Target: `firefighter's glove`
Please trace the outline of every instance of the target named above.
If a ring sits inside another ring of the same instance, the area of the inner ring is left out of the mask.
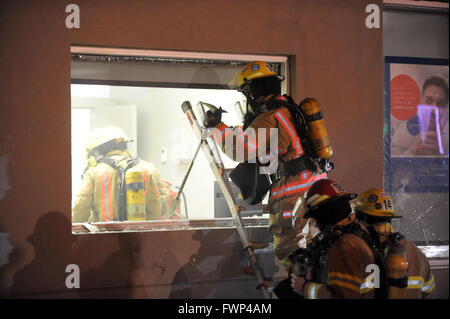
[[[221,122],[221,117],[223,112],[222,108],[220,108],[214,111],[214,112],[209,110],[206,112],[203,124],[207,128],[215,127],[217,124]]]

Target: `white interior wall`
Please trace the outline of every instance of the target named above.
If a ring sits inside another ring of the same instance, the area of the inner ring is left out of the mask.
[[[84,168],[86,164],[85,141],[88,139],[90,130],[90,122],[91,110],[86,108],[73,108],[71,113],[72,121],[71,129],[72,134],[71,145],[72,173],[72,203],[74,202],[74,198],[76,194],[80,188],[81,180],[81,176],[83,172]]]
[[[85,149],[87,140],[89,136],[92,127],[91,122],[91,110],[97,107],[101,107],[113,105],[115,104],[109,97],[109,87],[101,86],[75,85],[71,85],[71,132],[72,186],[72,204],[76,195],[80,188],[82,172],[86,166],[86,154]]]

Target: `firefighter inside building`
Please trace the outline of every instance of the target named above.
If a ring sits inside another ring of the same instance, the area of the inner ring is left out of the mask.
[[[87,165],[82,176],[80,191],[76,195],[72,209],[72,223],[97,222],[158,220],[164,218],[163,214],[169,207],[172,192],[153,164],[132,156],[128,150],[127,143],[131,142],[122,129],[114,126],[95,129],[86,143]]]
[[[207,111],[203,124],[207,128],[214,128],[213,138],[227,156],[240,163],[230,175],[231,179],[240,189],[243,194],[251,194],[252,205],[260,202],[269,191],[269,202],[264,208],[264,213],[269,213],[269,231],[273,233],[275,255],[288,271],[290,267],[289,253],[298,248],[298,233],[306,224],[299,224],[297,230],[292,228],[291,217],[293,208],[297,199],[313,182],[327,177],[326,172],[331,169],[330,157],[332,153],[322,114],[316,100],[309,98],[304,100],[298,105],[287,95],[281,95],[281,82],[285,79],[273,71],[267,62],[256,61],[248,64],[230,80],[229,87],[243,93],[247,101],[246,112],[243,119],[243,126],[229,127],[221,121],[222,110]],[[263,175],[258,168],[263,164],[258,147],[264,148],[263,154],[277,157],[278,167],[275,173]],[[271,129],[277,129],[278,147],[274,152],[270,146]],[[246,149],[243,159],[237,156],[236,148]],[[259,147],[261,132],[265,132],[265,144]],[[313,127],[307,135],[308,127]],[[316,143],[310,141],[314,139]],[[258,181],[253,183],[248,181]]]
[[[433,297],[434,281],[428,261],[421,251],[402,236],[394,231],[390,223],[392,218],[400,217],[394,210],[391,197],[379,189],[369,189],[358,196],[356,205],[352,206],[351,201],[357,197],[356,193],[348,193],[337,183],[328,179],[315,182],[305,194],[303,206],[304,218],[313,218],[321,231],[306,248],[301,248],[290,255],[293,267],[291,278],[291,284],[293,291],[307,299],[349,298],[378,299],[428,298]]]

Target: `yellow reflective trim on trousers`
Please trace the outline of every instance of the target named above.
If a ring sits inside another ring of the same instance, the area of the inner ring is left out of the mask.
[[[351,275],[343,273],[336,272],[332,272],[328,274],[328,278],[336,277],[349,280],[354,281],[360,285],[362,284],[362,280],[358,277]]]

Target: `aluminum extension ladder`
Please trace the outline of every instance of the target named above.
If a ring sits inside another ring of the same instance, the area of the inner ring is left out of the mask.
[[[224,167],[218,147],[212,137],[205,134],[205,128],[200,125],[189,101],[182,102],[181,108],[186,115],[196,137],[200,141],[205,140],[201,144],[201,148],[208,162],[217,181],[224,196],[231,213],[234,224],[249,261],[258,280],[258,288],[261,288],[266,299],[270,299],[269,288],[268,284],[265,280],[257,258],[252,247],[250,247],[247,232],[243,224],[240,212],[240,207],[236,203],[229,180]],[[203,104],[208,104],[200,101],[197,105],[198,111],[202,118],[201,124],[203,122],[203,118],[205,115],[205,110]]]

